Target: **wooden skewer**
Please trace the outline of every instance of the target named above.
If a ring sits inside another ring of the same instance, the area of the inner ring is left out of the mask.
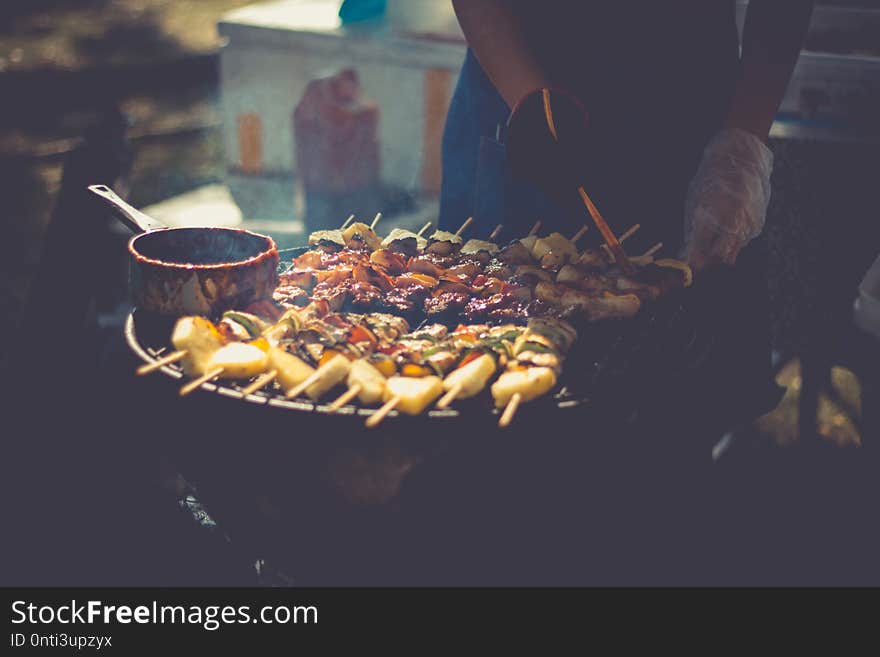
[[[618,239],[615,236],[582,186],[578,186],[578,192],[584,204],[612,253],[622,269],[629,275],[633,275],[635,271]]]
[[[386,416],[394,409],[401,400],[401,396],[397,395],[393,397],[367,419],[365,423],[367,428],[373,428],[383,421]]]
[[[182,386],[180,390],[180,396],[186,396],[198,388],[203,384],[222,375],[224,370],[221,366],[195,379]]]
[[[188,351],[183,351],[176,351],[166,355],[151,363],[145,364],[139,367],[135,372],[139,375],[145,375],[159,369],[164,366],[178,361],[185,357]]]
[[[307,378],[302,382],[285,393],[285,397],[289,399],[294,398],[301,394],[305,390],[325,375],[326,370],[319,367]]]
[[[588,230],[589,226],[585,225],[570,238],[571,243],[576,243]]]
[[[658,251],[663,247],[663,242],[659,242],[653,246],[646,251],[641,257],[646,257],[651,256]]]
[[[488,238],[489,241],[494,242],[498,237],[503,227],[503,224],[498,224],[489,235]]]
[[[543,88],[542,93],[545,117],[551,134],[555,142],[558,141],[558,136],[553,117],[550,99],[550,90],[547,88]]]
[[[637,223],[629,228],[619,237],[619,241],[622,243],[640,229],[640,224]],[[602,244],[601,247],[604,253],[608,256],[610,260],[614,261],[614,257],[609,248],[607,244]]]
[[[537,234],[538,230],[539,230],[542,223],[539,219],[533,226],[527,235],[530,236]]]
[[[428,221],[418,232],[417,234],[418,236],[422,236],[424,232],[428,230],[432,225],[432,221]]]
[[[520,393],[515,393],[510,399],[503,412],[499,420],[498,425],[501,428],[505,428],[510,425],[517,410],[522,398]]]
[[[370,230],[375,230],[375,228],[382,216],[382,212],[378,212],[375,216],[374,219],[370,225]]]
[[[595,225],[602,235],[622,269],[628,274],[634,274],[634,269],[621,245],[581,184],[577,190]],[[550,90],[543,87],[542,92],[545,118],[550,132],[553,137],[554,141],[558,141],[558,137],[553,116],[550,100]]]
[[[273,381],[277,376],[277,370],[270,370],[257,378],[256,380],[241,391],[241,397],[243,398],[261,389]]]
[[[454,385],[451,389],[444,394],[436,404],[436,408],[441,409],[441,410],[447,408],[455,399],[461,391],[463,387],[463,383],[459,382]]]
[[[342,225],[340,229],[345,229],[353,220],[355,218],[355,214],[351,214],[345,221]]]
[[[361,384],[358,383],[349,388],[346,392],[342,393],[338,398],[331,403],[328,410],[333,413],[337,411],[358,395],[362,388]]]
[[[465,221],[459,228],[455,233],[455,236],[460,236],[464,231],[473,221],[473,216],[469,216]]]

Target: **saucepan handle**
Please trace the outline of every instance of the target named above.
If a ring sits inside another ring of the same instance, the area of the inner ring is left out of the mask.
[[[105,185],[92,185],[87,188],[102,199],[113,210],[116,217],[131,230],[136,233],[147,232],[162,228],[168,228],[165,224],[143,213],[127,203],[115,193],[112,189]]]

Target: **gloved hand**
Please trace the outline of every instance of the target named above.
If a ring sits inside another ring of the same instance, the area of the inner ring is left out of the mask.
[[[773,154],[763,142],[751,133],[738,129],[723,129],[706,146],[696,174],[689,187],[685,203],[685,243],[684,256],[694,269],[700,270],[719,264],[732,265],[743,247],[760,234],[763,228],[771,192],[770,180],[773,164]]]
[[[573,196],[578,186],[584,183],[582,179],[585,157],[589,151],[588,138],[588,114],[582,103],[573,95],[560,89],[550,88],[548,97],[551,110],[553,131],[548,123],[542,89],[538,89],[522,97],[515,105],[508,119],[506,137],[507,160],[514,176],[531,184],[553,197]]]

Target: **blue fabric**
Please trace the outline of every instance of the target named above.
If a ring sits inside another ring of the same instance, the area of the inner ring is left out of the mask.
[[[543,220],[562,219],[561,211],[540,192],[512,178],[507,163],[502,133],[509,114],[509,109],[481,68],[472,52],[468,50],[447,116],[442,148],[443,172],[440,204],[439,225],[445,229],[456,227],[469,215],[475,218],[475,235],[486,235],[498,224],[503,224],[508,237],[524,234],[539,217]]]

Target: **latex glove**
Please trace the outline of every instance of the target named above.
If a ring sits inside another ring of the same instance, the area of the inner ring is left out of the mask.
[[[685,259],[697,270],[720,264],[732,265],[743,247],[760,234],[764,226],[771,191],[770,180],[773,164],[773,154],[765,144],[753,134],[739,129],[723,129],[708,143],[694,179],[690,183],[685,204]]]
[[[583,184],[584,159],[589,151],[588,140],[588,114],[580,100],[570,93],[553,87],[548,93],[555,133],[550,129],[545,112],[543,91],[538,89],[522,97],[515,105],[508,119],[506,137],[507,158],[513,174],[552,196],[572,196],[579,185]]]

